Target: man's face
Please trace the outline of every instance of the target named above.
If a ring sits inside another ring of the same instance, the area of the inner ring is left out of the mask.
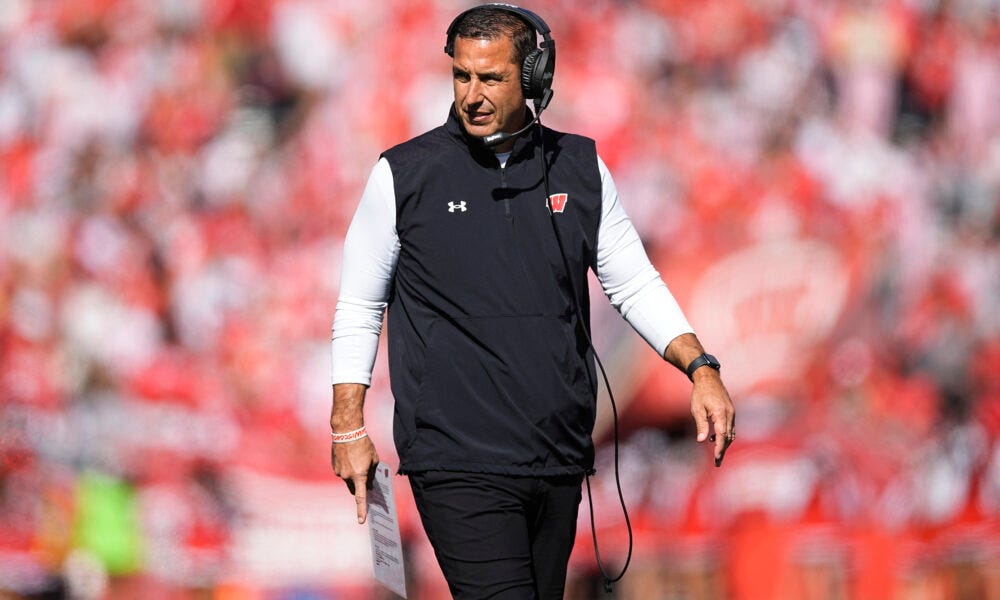
[[[467,132],[472,136],[484,137],[499,131],[513,132],[523,126],[525,118],[525,102],[520,83],[520,66],[513,62],[514,51],[512,42],[508,37],[502,36],[492,40],[467,38],[455,38],[453,58],[453,80],[456,110]]]

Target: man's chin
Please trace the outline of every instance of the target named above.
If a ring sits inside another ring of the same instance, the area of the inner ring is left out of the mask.
[[[468,134],[473,137],[482,138],[490,135],[498,131],[498,128],[490,125],[473,125],[465,122],[465,129]]]

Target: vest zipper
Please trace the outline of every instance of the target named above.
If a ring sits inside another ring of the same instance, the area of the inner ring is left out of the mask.
[[[505,211],[505,218],[509,220],[512,219],[512,216],[509,197],[504,197]],[[500,187],[506,190],[507,186],[505,179],[505,165],[500,165]]]

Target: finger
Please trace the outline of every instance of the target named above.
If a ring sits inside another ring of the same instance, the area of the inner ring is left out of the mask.
[[[711,422],[712,428],[719,438],[725,439],[730,436],[732,414],[721,407],[716,407],[710,412],[709,417]]]
[[[716,446],[715,463],[715,467],[720,467],[724,458],[725,453],[727,444],[721,436],[719,436],[719,439],[722,443],[722,447]]]
[[[720,467],[724,458],[725,454],[728,449],[729,445],[732,443],[732,439],[727,439],[724,445],[720,454],[715,457],[715,466]]]
[[[708,439],[709,431],[709,423],[705,411],[700,408],[691,410],[696,424],[697,436],[697,442],[703,442]]]
[[[365,522],[367,514],[366,491],[366,481],[364,476],[360,476],[354,479],[355,494],[354,495],[356,501],[358,522],[359,524],[363,524]]]
[[[380,460],[376,454],[373,459],[372,463],[367,474],[367,488],[371,489],[374,484]]]
[[[724,450],[725,443],[728,438],[728,419],[718,412],[712,412],[710,416],[714,432],[713,441],[715,445],[715,456],[718,461]]]
[[[731,425],[727,424],[724,431],[717,431],[716,450],[716,466],[720,466],[724,456],[729,447],[735,439],[735,432]]]

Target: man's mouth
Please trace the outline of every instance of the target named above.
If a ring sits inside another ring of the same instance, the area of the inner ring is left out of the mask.
[[[468,121],[473,124],[483,124],[489,122],[493,115],[493,113],[491,112],[467,111]]]

